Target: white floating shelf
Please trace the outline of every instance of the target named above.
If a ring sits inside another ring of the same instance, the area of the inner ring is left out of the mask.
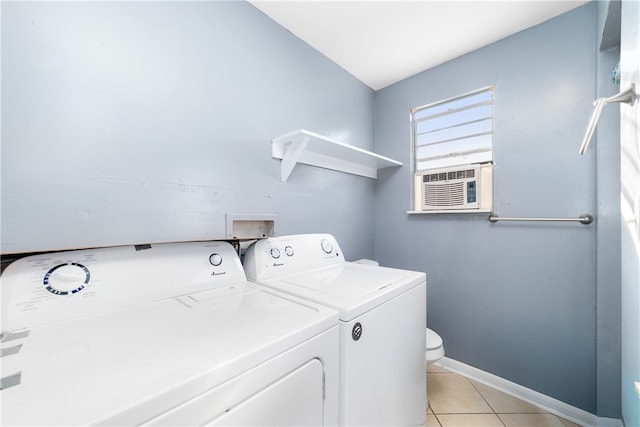
[[[306,130],[300,129],[272,139],[272,157],[282,160],[281,165],[281,182],[286,182],[296,164],[300,163],[344,172],[375,179],[379,169],[402,166],[401,162],[346,144],[336,141]]]

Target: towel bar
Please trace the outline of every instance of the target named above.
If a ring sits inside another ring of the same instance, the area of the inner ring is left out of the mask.
[[[587,225],[593,222],[593,217],[589,214],[582,214],[577,218],[543,218],[521,217],[499,217],[495,214],[491,214],[488,218],[489,221],[493,223],[500,221],[549,221],[572,222],[579,222],[582,224]]]

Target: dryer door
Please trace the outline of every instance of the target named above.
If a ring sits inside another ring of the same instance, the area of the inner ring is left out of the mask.
[[[272,369],[278,369],[279,365],[268,364],[261,366],[271,372],[266,374],[261,367],[251,370],[220,385],[166,413],[149,421],[145,425],[167,426],[184,425],[229,426],[324,426],[323,414],[324,400],[324,375],[322,362],[314,358],[292,370],[288,369],[278,377],[271,377]]]
[[[273,384],[267,387],[222,415],[216,418],[205,425],[212,426],[323,426],[323,372],[322,365],[318,360],[314,359]]]

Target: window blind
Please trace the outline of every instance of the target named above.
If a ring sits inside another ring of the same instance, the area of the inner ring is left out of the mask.
[[[412,114],[415,168],[415,172],[436,168],[486,162],[492,161],[493,109],[493,87],[491,86],[476,91],[414,109]]]

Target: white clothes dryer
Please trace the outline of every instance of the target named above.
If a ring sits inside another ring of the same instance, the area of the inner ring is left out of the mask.
[[[334,310],[247,282],[236,250],[227,242],[191,242],[119,247],[49,253],[21,258],[9,265],[2,275],[1,398],[1,425],[335,425],[338,421],[338,314]]]
[[[337,310],[340,316],[340,426],[365,425],[424,426],[426,419],[426,377],[424,361],[426,313],[426,273],[395,269],[345,261],[343,253],[334,237],[327,234],[309,234],[277,237],[259,240],[247,248],[243,263],[248,279]]]

